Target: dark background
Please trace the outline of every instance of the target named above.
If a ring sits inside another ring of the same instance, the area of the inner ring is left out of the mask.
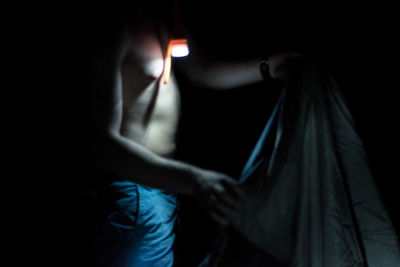
[[[398,176],[398,136],[397,132],[399,59],[394,8],[383,2],[357,3],[348,4],[337,1],[326,1],[318,6],[305,2],[273,1],[185,1],[182,6],[187,33],[191,36],[192,44],[211,57],[232,60],[257,56],[267,56],[274,52],[286,50],[302,51],[332,66],[337,76],[356,124],[357,130],[365,145],[378,188],[397,229],[399,225],[397,205],[400,201],[397,186]],[[94,6],[71,5],[63,17],[62,28],[48,28],[50,41],[43,45],[43,50],[48,50],[49,60],[44,72],[40,70],[40,76],[44,76],[43,85],[50,86],[47,100],[41,102],[46,133],[35,139],[35,151],[44,151],[37,163],[39,181],[46,180],[37,192],[44,200],[39,208],[45,213],[37,239],[45,239],[45,249],[40,249],[36,256],[41,259],[48,257],[53,260],[51,266],[79,266],[68,253],[76,246],[73,217],[69,216],[70,207],[76,204],[75,195],[79,179],[85,179],[84,142],[82,131],[85,127],[84,111],[85,101],[82,97],[84,68],[87,52],[91,50],[90,44],[93,32],[109,30],[105,22],[111,18],[105,16],[103,22],[97,23],[93,20],[103,17]],[[272,109],[279,89],[266,90],[262,83],[226,91],[218,91],[193,85],[176,68],[176,72],[182,95],[182,113],[178,152],[178,157],[199,166],[226,172],[234,177],[238,176]],[[182,259],[188,266],[202,258],[211,245],[218,228],[201,208],[191,199],[181,197],[181,220],[178,239],[189,245],[182,250]],[[64,8],[60,8],[52,13],[56,15]],[[110,13],[119,11],[110,8]],[[62,33],[54,38],[54,33]]]
[[[267,56],[274,52],[288,50],[301,51],[331,66],[336,75],[356,124],[356,128],[365,146],[378,189],[398,232],[399,222],[397,205],[400,201],[396,186],[398,178],[397,169],[398,152],[397,139],[397,95],[399,73],[397,43],[395,39],[395,23],[390,6],[376,2],[357,4],[342,3],[338,1],[325,1],[319,5],[299,1],[295,3],[284,1],[262,3],[258,1],[234,2],[208,0],[184,6],[187,10],[197,10],[197,13],[187,12],[190,16],[185,17],[188,30],[195,43],[211,57],[234,59],[258,56]],[[181,157],[190,162],[200,166],[226,172],[234,177],[238,177],[274,105],[279,89],[266,90],[265,85],[261,83],[228,91],[217,91],[192,85],[177,70],[182,92],[182,116],[179,152]],[[218,228],[196,204],[193,200],[181,198],[182,244],[200,244],[199,249],[195,250],[191,247],[184,249],[190,264],[200,259],[211,245]]]

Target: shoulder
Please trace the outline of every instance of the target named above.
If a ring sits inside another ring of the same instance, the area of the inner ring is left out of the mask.
[[[105,64],[111,64],[114,66],[119,62],[121,62],[126,53],[126,48],[129,41],[126,23],[121,18],[115,19],[105,19],[103,22],[95,18],[93,22],[86,26],[86,32],[87,36],[84,40],[83,48],[85,55],[85,62],[91,66],[89,67],[102,66]]]

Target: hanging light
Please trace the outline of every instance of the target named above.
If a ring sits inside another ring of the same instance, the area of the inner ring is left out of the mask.
[[[171,39],[168,45],[166,56],[164,63],[164,74],[163,81],[165,85],[168,81],[170,76],[171,69],[171,65],[172,61],[171,57],[184,57],[188,55],[189,53],[189,49],[187,43],[187,39],[183,38],[179,38],[177,39]]]
[[[164,63],[164,68],[163,83],[166,84],[169,80],[171,69],[171,65],[172,61],[171,57],[184,57],[190,54],[189,48],[187,43],[187,39],[182,36],[184,36],[181,24],[179,18],[179,5],[178,0],[174,0],[173,19],[173,33],[168,45],[166,56]]]
[[[171,56],[174,57],[184,57],[188,55],[189,54],[189,50],[187,42],[187,39],[183,38],[171,39],[170,43],[171,45]]]

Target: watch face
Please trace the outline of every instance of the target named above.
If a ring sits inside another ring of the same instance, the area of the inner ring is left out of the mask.
[[[260,70],[261,74],[264,79],[268,79],[270,78],[269,71],[268,61],[266,60],[262,60],[260,64]]]

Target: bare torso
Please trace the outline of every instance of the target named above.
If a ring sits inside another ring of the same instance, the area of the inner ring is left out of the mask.
[[[180,97],[176,81],[172,73],[169,83],[164,84],[161,79],[164,61],[163,54],[156,36],[151,34],[151,31],[147,31],[145,35],[137,34],[133,36],[134,42],[128,46],[127,56],[125,57],[121,66],[122,82],[123,114],[121,129],[121,134],[126,137],[140,144],[155,153],[162,156],[169,156],[173,154],[175,150],[175,137],[177,129],[180,107]]]

